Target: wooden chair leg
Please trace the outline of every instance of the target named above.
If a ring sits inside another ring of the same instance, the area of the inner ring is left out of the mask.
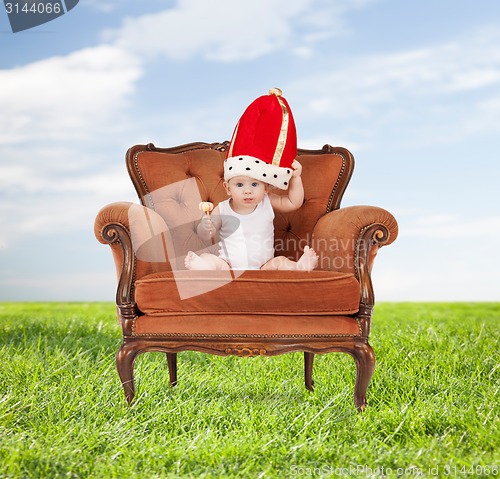
[[[133,347],[125,343],[124,342],[117,352],[116,357],[116,365],[122,384],[127,402],[131,404],[135,395],[135,389],[133,373],[133,368],[135,359],[138,353]]]
[[[305,386],[308,390],[313,391],[314,389],[314,382],[312,378],[313,365],[314,357],[314,353],[306,352],[304,352],[304,362],[305,382]]]
[[[177,383],[177,353],[166,353],[169,371],[170,381],[170,385],[174,387]]]
[[[368,343],[356,345],[355,349],[351,353],[356,362],[356,370],[357,368],[356,380],[354,390],[354,402],[359,412],[363,411],[366,406],[366,394],[375,366],[375,356],[372,348]]]

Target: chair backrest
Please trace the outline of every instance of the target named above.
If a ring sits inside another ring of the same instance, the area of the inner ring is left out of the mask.
[[[126,156],[128,171],[142,204],[154,210],[162,216],[170,230],[181,239],[175,243],[183,250],[176,252],[179,257],[191,250],[198,251],[204,247],[195,231],[195,225],[202,215],[198,208],[199,201],[210,201],[215,205],[228,198],[223,186],[223,162],[229,142],[211,144],[205,143],[193,143],[171,148],[158,148],[151,144],[145,145],[137,145],[129,149]],[[299,210],[286,214],[277,213],[275,219],[275,247],[277,255],[283,255],[295,260],[299,257],[304,246],[310,242],[313,228],[319,218],[330,211],[340,207],[341,200],[354,169],[354,158],[348,149],[326,145],[320,150],[309,150],[299,149],[297,159],[303,166],[302,176],[305,194],[304,204]],[[286,194],[276,188],[273,193]]]

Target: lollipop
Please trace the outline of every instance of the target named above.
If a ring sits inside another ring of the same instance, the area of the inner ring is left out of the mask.
[[[199,205],[199,209],[207,215],[209,215],[209,214],[213,209],[214,208],[213,203],[209,202],[201,202]]]

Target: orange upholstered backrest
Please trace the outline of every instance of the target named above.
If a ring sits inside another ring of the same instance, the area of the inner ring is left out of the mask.
[[[215,205],[228,198],[223,186],[223,164],[227,142],[219,144],[194,143],[172,148],[157,148],[152,145],[139,145],[132,148],[127,152],[127,167],[142,204],[154,210],[162,216],[171,232],[177,237],[175,243],[181,251],[176,252],[176,256],[190,250],[197,251],[204,247],[196,233],[196,225],[203,214],[198,210],[199,201],[210,201]],[[302,176],[305,193],[304,205],[298,210],[287,214],[277,213],[275,220],[275,247],[277,255],[284,255],[294,259],[298,259],[305,244],[310,241],[312,231],[319,218],[328,212],[339,207],[341,199],[353,171],[354,161],[349,151],[343,148],[326,146],[321,150],[299,150],[297,159],[303,166]],[[273,193],[282,194],[287,193],[276,189]]]

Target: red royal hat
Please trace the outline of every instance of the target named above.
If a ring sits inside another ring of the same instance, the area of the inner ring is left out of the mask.
[[[281,189],[287,190],[293,171],[292,165],[297,153],[297,138],[295,124],[290,107],[278,88],[272,88],[269,93],[254,100],[246,109],[235,128],[224,164],[224,176],[225,182],[236,176],[247,176],[268,183]]]

